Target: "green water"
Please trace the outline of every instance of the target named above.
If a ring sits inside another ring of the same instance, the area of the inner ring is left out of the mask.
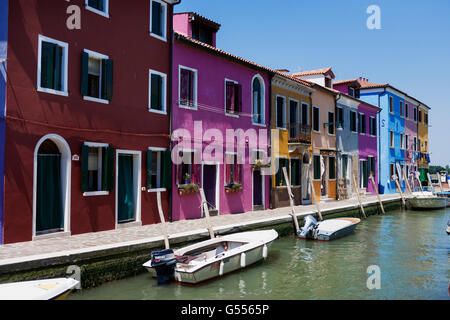
[[[450,238],[445,231],[447,222],[450,218],[450,208],[444,210],[424,212],[418,211],[393,211],[384,216],[372,216],[362,221],[353,234],[344,238],[330,242],[319,242],[299,240],[292,235],[276,240],[269,251],[269,256],[267,260],[209,283],[196,287],[188,287],[175,284],[163,287],[156,286],[156,280],[151,278],[147,273],[131,278],[106,284],[100,287],[71,294],[70,299],[130,299],[134,300],[149,299],[153,300],[162,299],[168,300],[177,299],[225,299],[229,300],[244,299],[272,299],[276,300],[307,299],[450,299],[447,290],[450,279],[449,263],[450,251]],[[381,272],[381,289],[368,290],[366,282],[369,276],[366,269],[371,265],[378,265]]]

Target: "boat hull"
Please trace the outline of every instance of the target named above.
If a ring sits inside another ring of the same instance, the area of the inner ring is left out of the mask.
[[[414,197],[408,199],[408,205],[413,209],[419,210],[434,209],[442,209],[447,207],[447,202],[448,202],[447,198],[443,197],[426,197],[422,198]]]
[[[211,258],[206,258],[194,266],[182,263],[177,263],[175,269],[173,280],[185,284],[198,284],[245,268],[253,264],[266,258],[273,242],[278,236],[277,231],[272,230],[268,231],[257,231],[240,233],[217,238],[180,249],[174,252],[176,256],[183,256],[186,252],[196,248],[226,241],[242,241],[246,243],[236,249],[231,249],[223,253]],[[150,265],[152,264],[148,262],[143,265],[153,277],[157,277],[156,270]],[[255,241],[249,241],[253,236]]]
[[[0,300],[63,300],[79,285],[79,281],[71,278],[59,278],[55,279],[52,279],[29,281],[10,283],[0,285]]]
[[[352,233],[360,222],[360,219],[352,218],[340,218],[336,219],[331,219],[327,221],[339,220],[343,220],[350,221],[352,224],[342,228],[330,233],[331,232],[323,233],[325,232],[320,232],[320,222],[319,225],[319,232],[314,236],[306,236],[308,237],[297,236],[301,239],[307,240],[326,241],[330,241],[341,238],[348,235]]]
[[[447,207],[450,207],[450,192],[438,192],[437,195],[438,197],[442,197],[447,199]]]

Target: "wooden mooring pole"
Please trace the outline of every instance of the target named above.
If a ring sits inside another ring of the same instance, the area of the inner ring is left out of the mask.
[[[357,196],[358,201],[363,214],[364,218],[367,218],[362,202],[360,198],[358,185],[357,185],[355,176],[353,174],[353,181],[355,188]]]
[[[315,204],[318,211],[318,212],[321,222],[323,219],[320,208],[319,201],[318,203],[317,199],[313,183],[312,182],[310,178],[309,182],[309,186],[310,186],[312,190],[313,200]]]
[[[385,211],[380,197],[378,192],[378,188],[377,188],[376,184],[372,175],[370,175],[370,178],[372,182],[374,189],[375,189],[378,200],[383,213],[384,215],[385,213]]]
[[[161,193],[159,190],[157,193],[157,202],[158,210],[159,214],[163,229],[163,234],[164,238],[165,246],[166,249],[170,249],[169,241],[168,237],[168,233],[164,215],[163,212],[161,198]]]
[[[402,203],[404,207],[406,206],[406,202],[402,192],[401,187],[399,183],[399,180],[397,176],[396,175],[394,179],[396,184],[396,185],[399,190],[400,196],[401,194]]]
[[[294,197],[292,192],[291,189],[289,177],[288,177],[286,168],[284,166],[283,168],[283,172],[285,179],[287,187],[288,194],[290,201],[291,211],[291,215],[293,219],[295,230],[295,234],[298,235],[300,229],[299,226],[296,213],[295,214],[294,201]]]
[[[210,221],[210,217],[209,213],[208,204],[206,200],[206,197],[203,188],[200,188],[200,191],[202,203],[203,212],[204,212],[207,225],[211,239],[215,239],[215,235]]]
[[[407,175],[405,169],[401,170],[403,171],[402,173],[407,186],[410,194],[412,194],[412,190],[410,184],[409,185],[409,180]]]

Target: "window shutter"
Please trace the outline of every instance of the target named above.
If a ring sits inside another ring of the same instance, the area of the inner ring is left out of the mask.
[[[148,150],[147,152],[146,165],[146,186],[147,190],[153,189],[152,188],[151,182],[152,156],[152,150]]]
[[[236,94],[237,102],[235,106],[236,106],[236,110],[238,113],[242,113],[242,86],[241,84],[237,84],[236,87]]]
[[[111,101],[113,97],[113,60],[109,59],[103,59],[102,62],[102,98],[106,100]]]
[[[162,154],[162,181],[161,183],[163,188],[165,188],[170,191],[172,185],[171,180],[172,175],[171,174],[172,170],[171,151],[164,151]]]
[[[82,52],[81,71],[81,95],[83,96],[87,96],[88,94],[88,70],[89,54],[85,52]]]
[[[229,112],[234,111],[234,108],[232,107],[233,103],[232,98],[233,100],[233,92],[234,88],[233,87],[233,83],[229,82],[226,82],[226,111]]]
[[[63,48],[59,46],[55,45],[54,48],[55,49],[54,56],[54,89],[60,91],[62,90],[62,63]]]
[[[157,1],[152,1],[152,33],[162,36],[161,23],[162,8],[160,4],[161,3],[155,2]]]
[[[82,146],[81,155],[81,192],[83,193],[88,191],[88,146],[87,146],[83,144]]]
[[[194,72],[190,71],[189,70],[188,76],[189,74],[189,84],[188,101],[190,107],[194,106],[194,90],[195,78],[194,80],[195,75]]]
[[[54,87],[54,59],[55,49],[56,45],[55,44],[43,41],[41,45],[42,46],[41,51],[41,87],[53,89]]]
[[[185,105],[189,104],[188,103],[189,82],[189,71],[184,69],[181,69],[180,76],[180,104]]]

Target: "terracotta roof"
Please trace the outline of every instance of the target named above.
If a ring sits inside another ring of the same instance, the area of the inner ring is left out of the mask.
[[[359,84],[361,89],[370,89],[383,88],[387,88],[389,87],[416,101],[420,103],[422,105],[429,109],[432,109],[419,100],[396,88],[388,83],[381,84],[370,82],[367,79],[363,78],[355,78],[357,79],[342,80],[338,81],[334,81],[334,85],[355,83],[355,82]]]
[[[330,66],[329,68],[325,68],[321,69],[307,71],[299,72],[292,74],[294,76],[302,76],[317,75],[322,74],[324,75],[329,74],[334,80],[335,76]]]
[[[190,21],[198,19],[212,27],[217,31],[219,30],[221,26],[220,24],[201,15],[195,12],[183,12],[179,13],[175,13],[174,15],[188,14],[189,16]]]
[[[183,41],[188,43],[192,45],[195,45],[218,54],[248,65],[267,72],[273,75],[278,75],[296,82],[306,86],[312,88],[313,84],[310,82],[297,78],[293,76],[274,69],[263,66],[254,62],[235,55],[200,41],[192,38],[186,35],[179,32],[174,32],[175,40]]]

